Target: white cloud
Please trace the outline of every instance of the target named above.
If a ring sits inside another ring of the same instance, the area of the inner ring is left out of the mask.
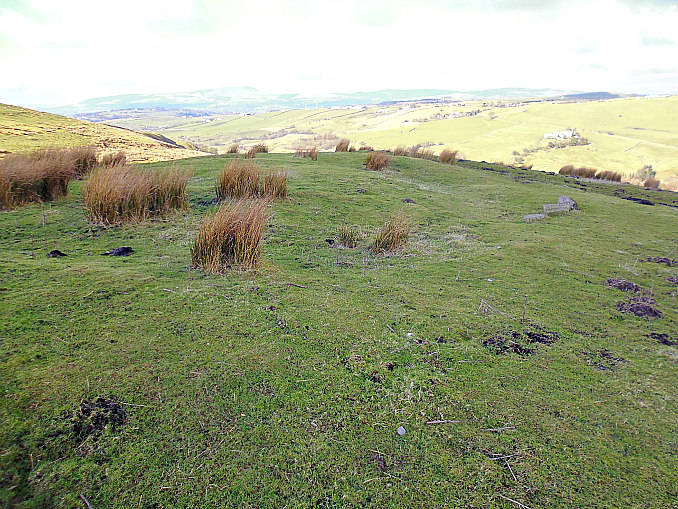
[[[678,7],[671,1],[632,3],[625,0],[546,2],[515,0],[476,3],[429,0],[422,2],[349,0],[341,4],[309,0],[289,1],[258,0],[246,3],[203,0],[122,0],[108,3],[76,0],[46,1],[32,0],[21,3],[24,8],[0,8],[0,55],[4,75],[0,87],[0,101],[32,105],[67,103],[104,95],[177,91],[225,86],[251,85],[269,92],[322,92],[368,90],[380,88],[444,88],[460,90],[512,86],[636,92],[676,92],[675,76],[678,72]],[[661,69],[664,73],[647,74],[645,69]]]

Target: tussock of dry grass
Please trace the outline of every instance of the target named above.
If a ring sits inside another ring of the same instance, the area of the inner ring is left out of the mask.
[[[245,156],[247,158],[255,158],[256,154],[259,153],[268,153],[269,150],[267,145],[263,143],[260,143],[253,145],[247,152]]]
[[[446,148],[438,155],[438,160],[440,163],[454,165],[457,163],[458,157],[458,151],[456,150],[453,151]]]
[[[272,199],[283,199],[287,197],[287,186],[288,172],[279,169],[275,169],[264,176],[260,191],[261,196]]]
[[[412,226],[412,222],[410,218],[406,216],[403,212],[399,211],[392,214],[388,221],[384,224],[382,228],[377,231],[371,247],[374,252],[381,253],[396,250],[406,244]]]
[[[191,251],[192,264],[197,267],[201,267],[205,272],[222,273],[232,267],[236,266],[247,269],[256,267],[261,258],[262,235],[268,219],[267,202],[263,200],[240,200],[222,206],[212,213],[207,215],[202,221],[193,247]]]
[[[361,145],[358,150],[361,151],[374,151],[374,148],[371,146],[365,145]]]
[[[643,185],[645,188],[658,189],[661,183],[660,179],[652,178],[653,177],[646,179]]]
[[[350,140],[345,138],[340,140],[335,149],[336,152],[349,152]]]
[[[256,196],[258,191],[259,175],[259,168],[254,162],[240,159],[232,159],[222,170],[215,185],[216,193],[218,199],[231,198],[246,198]]]
[[[319,151],[317,146],[312,146],[314,147],[308,148],[300,147],[295,150],[295,156],[298,157],[310,158],[314,161],[317,161]]]
[[[17,155],[9,155],[0,161],[0,207],[8,209],[31,202],[42,202],[51,201],[65,195],[67,192],[69,181],[77,177],[72,167],[67,165],[55,164],[48,158],[35,159],[29,156]]]
[[[390,162],[390,157],[386,153],[382,152],[372,152],[367,155],[365,162],[366,168],[374,171],[378,171],[382,170],[386,168]]]
[[[54,200],[66,194],[70,180],[82,177],[90,172],[97,164],[97,157],[96,148],[92,146],[86,146],[67,149],[56,150],[48,149],[39,150],[29,154],[12,154],[0,160],[0,205],[4,208],[12,208],[19,205],[35,201],[42,202]]]
[[[116,153],[110,153],[104,154],[101,158],[99,165],[103,167],[124,166],[127,160],[125,153],[123,151],[119,151]]]
[[[238,154],[239,152],[239,144],[235,143],[228,148],[227,154]]]
[[[338,239],[339,243],[346,247],[351,248],[357,247],[359,241],[363,239],[364,235],[360,229],[352,226],[347,225],[343,225],[338,228]]]
[[[288,174],[285,170],[275,169],[261,177],[259,167],[254,161],[243,159],[232,159],[222,170],[215,185],[216,197],[221,200],[226,198],[237,199],[264,197],[272,199],[281,199],[287,197],[287,184]]]
[[[621,182],[622,178],[621,174],[617,172],[609,170],[604,170],[597,172],[594,178],[604,180],[615,182]]]
[[[176,210],[184,209],[189,205],[186,187],[189,175],[185,172],[172,168],[158,172],[142,170],[132,166],[115,166],[95,170],[85,182],[82,191],[91,222],[106,224],[113,224],[130,221],[140,221],[167,215]]]
[[[393,154],[396,156],[408,156],[409,152],[407,148],[403,146],[398,146],[397,148],[393,150]]]

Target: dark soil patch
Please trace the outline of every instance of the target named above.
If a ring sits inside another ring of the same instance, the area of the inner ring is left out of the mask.
[[[408,198],[404,198],[403,200],[402,198],[402,202],[410,204],[415,204],[416,202],[412,199]]]
[[[127,246],[122,246],[124,247],[119,247],[102,254],[102,256],[108,256],[106,255],[117,256],[128,256],[134,253],[134,251],[131,247]]]
[[[669,283],[676,285],[678,285],[678,277],[670,277],[666,278]]]
[[[83,440],[91,435],[96,435],[107,428],[115,430],[117,426],[125,424],[128,418],[125,410],[121,404],[113,398],[100,396],[96,398],[83,401],[78,409],[70,419],[73,432],[79,440]]]
[[[535,351],[534,345],[539,344],[546,345],[550,345],[559,339],[559,335],[555,332],[545,331],[538,327],[534,327],[520,331],[509,331],[504,333],[496,334],[481,341],[482,344],[491,351],[497,354],[503,354],[512,352],[522,356],[532,355]]]
[[[674,266],[678,266],[678,260],[673,260],[669,258],[665,257],[652,257],[648,256],[647,258],[646,256],[647,261],[654,263],[663,264],[667,265],[669,267]]]
[[[662,312],[654,307],[656,301],[650,297],[638,296],[633,296],[627,301],[618,301],[616,305],[616,309],[621,312],[630,313],[640,317],[655,318],[661,318]]]
[[[669,346],[678,346],[678,339],[674,338],[671,338],[668,334],[652,332],[652,333],[645,335],[657,341],[658,343]]]
[[[653,206],[655,204],[654,203],[646,199],[629,196],[620,196],[620,198],[630,201],[635,202],[640,204]]]
[[[57,249],[56,249],[47,253],[46,256],[49,258],[58,258],[67,256],[68,255],[64,253]]]
[[[602,370],[612,370],[620,365],[629,362],[622,357],[615,357],[609,350],[604,349],[592,352],[583,352],[586,359],[587,364]]]
[[[607,286],[615,288],[625,292],[630,292],[637,293],[641,291],[640,287],[634,283],[625,279],[617,278],[612,278],[607,280]]]

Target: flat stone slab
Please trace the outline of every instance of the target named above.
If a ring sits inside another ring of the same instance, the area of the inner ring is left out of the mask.
[[[558,212],[568,212],[572,208],[570,204],[557,204],[543,204],[543,213],[548,214]]]
[[[571,209],[573,209],[577,210],[578,208],[576,201],[570,197],[565,195],[561,195],[558,200],[558,204],[567,205],[569,205]]]
[[[545,214],[537,213],[535,214],[529,214],[524,216],[523,218],[524,222],[531,222],[544,219],[547,217]]]

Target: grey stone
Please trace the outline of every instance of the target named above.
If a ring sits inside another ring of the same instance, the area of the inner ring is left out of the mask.
[[[563,195],[561,196],[560,196],[558,200],[558,204],[565,204],[570,205],[571,209],[577,210],[578,209],[577,202],[569,196]]]
[[[547,217],[545,214],[537,213],[535,214],[529,214],[524,216],[523,220],[526,222],[533,222],[533,221],[545,219]]]

